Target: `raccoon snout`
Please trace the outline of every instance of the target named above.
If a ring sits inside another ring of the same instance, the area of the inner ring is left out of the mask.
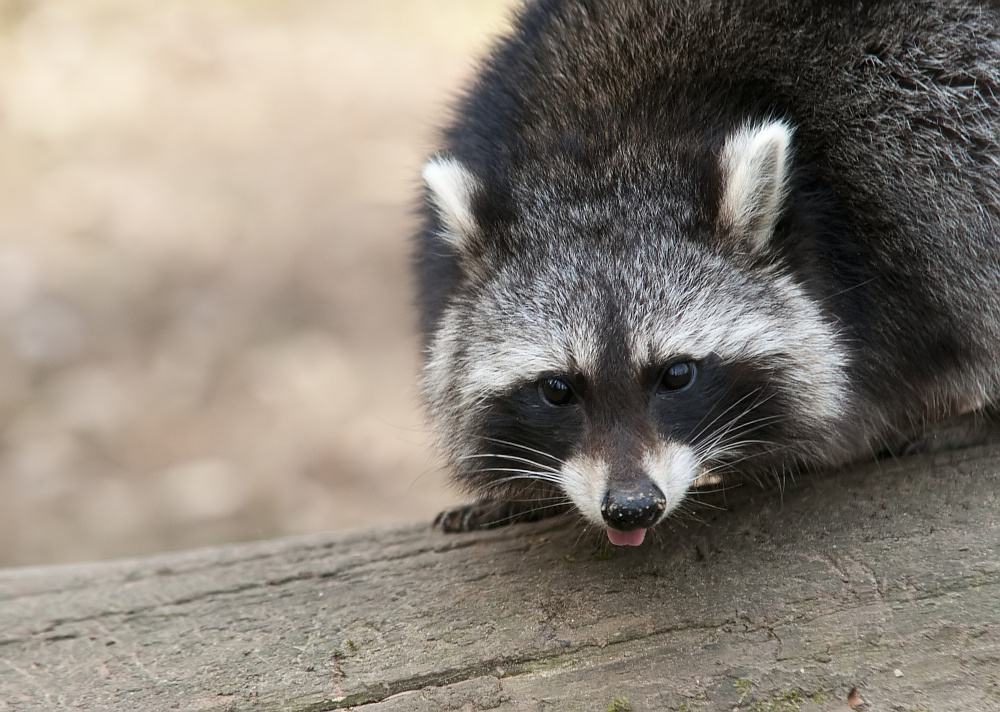
[[[601,505],[602,516],[608,526],[620,531],[628,531],[648,528],[657,522],[666,509],[666,499],[659,487],[648,478],[622,489],[610,489],[605,495]]]

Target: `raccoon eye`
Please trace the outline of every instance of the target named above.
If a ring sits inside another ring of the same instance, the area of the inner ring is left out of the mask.
[[[664,391],[682,391],[690,387],[695,380],[696,372],[696,365],[694,361],[679,361],[672,364],[665,369],[660,381],[660,389]]]
[[[555,406],[566,406],[573,402],[575,396],[572,388],[565,380],[558,378],[548,378],[539,382],[538,387],[539,392],[543,400],[549,404]]]

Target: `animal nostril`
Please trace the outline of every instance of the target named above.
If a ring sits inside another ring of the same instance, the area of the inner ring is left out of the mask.
[[[652,526],[662,515],[666,508],[666,500],[661,490],[649,479],[634,485],[619,489],[613,488],[606,493],[601,506],[602,515],[606,523],[615,529],[626,531]]]

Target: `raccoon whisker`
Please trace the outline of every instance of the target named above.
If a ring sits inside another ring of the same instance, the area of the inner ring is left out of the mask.
[[[734,467],[729,463],[722,462],[714,464],[710,467],[704,468],[699,471],[699,477],[705,477],[717,472],[723,471],[721,472],[731,471]],[[699,489],[694,490],[688,490],[691,491],[703,491]]]
[[[726,511],[726,508],[696,499],[690,500],[685,499],[684,501],[684,505],[683,511],[687,514],[692,514],[693,509],[692,504],[696,504],[700,508],[710,509],[718,511]],[[695,520],[704,523],[699,518]]]
[[[518,486],[510,487],[505,485],[508,480],[485,483],[477,488],[477,493],[487,501],[493,501],[497,503],[520,503],[553,502],[561,501],[567,503],[571,500],[563,491],[552,488],[544,488],[540,490],[535,490],[529,486],[522,485],[518,480],[530,479],[534,478],[514,478],[509,481],[519,482]]]
[[[743,477],[747,477],[753,480],[760,489],[764,489],[765,485],[760,476],[761,475],[757,472],[752,471],[750,472],[741,473]]]
[[[745,422],[739,422],[749,414],[751,410],[759,404],[755,404],[732,420],[716,435],[710,440],[700,446],[696,450],[702,458],[713,450],[725,444],[728,438],[742,437],[749,434],[783,418],[783,416],[777,415],[768,416]]]
[[[760,476],[757,472],[748,473],[761,489],[767,489],[767,480],[762,480]],[[776,482],[782,494],[784,489],[784,482],[777,479],[777,474],[772,468],[765,473],[769,476],[773,476],[776,478]]]
[[[579,525],[579,532],[574,544],[574,548],[579,546],[581,540],[586,536],[595,534],[599,537],[603,535],[603,530],[599,530],[594,526],[593,522],[589,521],[580,511],[573,508],[570,512],[566,512],[567,516],[571,514],[575,515]]]
[[[723,493],[740,487],[739,483],[733,483],[735,484],[720,487],[716,487],[712,489],[699,488],[690,490],[688,494],[693,497],[697,495],[703,495]]]
[[[505,498],[504,502],[514,504],[530,504],[553,503],[551,504],[545,504],[543,508],[548,508],[563,505],[570,504],[569,498],[563,496],[556,496],[552,497],[535,497],[513,498]],[[533,509],[528,511],[535,511]]]
[[[548,453],[528,446],[521,443],[485,436],[481,436],[480,439],[490,442],[517,448],[525,451],[545,457],[557,463],[561,466],[565,464],[564,460]]]
[[[514,512],[504,516],[483,523],[485,527],[494,526],[512,522],[526,515],[531,515],[549,509],[560,507],[565,507],[570,504],[567,500],[553,504],[544,505]],[[517,500],[511,500],[516,502]]]
[[[719,463],[705,470],[701,474],[709,474],[723,468],[734,468],[737,464],[756,457],[768,456],[783,449],[787,449],[789,446],[776,445],[765,441],[754,441],[769,445],[771,446],[765,451],[747,453],[735,460],[719,460],[720,455],[726,454],[726,452],[739,452],[739,446],[744,443],[734,443],[730,449],[726,450],[722,450],[714,452],[712,457],[706,459],[705,462],[710,462],[717,461]]]
[[[741,476],[750,478],[763,487],[763,483],[760,478],[757,472],[748,472],[740,470],[737,466],[742,463],[753,458],[772,455],[772,451],[760,453],[752,453],[731,461],[727,461],[717,462],[711,466],[705,468],[700,471],[699,476],[704,477],[718,472],[735,474]],[[705,492],[705,490],[695,489],[688,492]]]
[[[560,498],[552,498],[541,500],[534,500],[541,502],[554,502],[551,504],[546,504],[538,507],[534,507],[526,511],[526,513],[530,513],[543,510],[571,504],[571,501],[566,497],[562,497]]]
[[[518,509],[506,518],[510,519],[548,509],[572,506],[570,501],[554,498],[547,498],[545,499],[516,499],[504,500],[509,504],[515,504],[527,507],[523,509]],[[526,505],[533,505],[529,507]]]
[[[740,415],[732,419],[726,429],[728,430],[732,424],[740,423],[742,419],[750,415],[756,409],[765,404],[773,398],[775,394],[772,392],[767,392],[764,387],[754,391],[755,397],[754,401],[748,406],[743,411]],[[770,417],[779,418],[784,416],[776,414],[772,416],[765,416],[765,418]],[[751,424],[759,421],[750,421],[746,424]]]
[[[559,470],[550,466],[541,464],[527,458],[500,453],[478,453],[476,454],[466,455],[456,458],[456,462],[460,462],[479,459],[493,458],[517,462],[539,468],[547,472],[555,474],[559,473]]]
[[[772,445],[773,441],[758,439],[741,438],[727,441],[726,443],[721,443],[711,450],[714,453],[726,452],[746,446],[751,445]]]
[[[529,502],[547,500],[559,498],[568,499],[568,497],[562,490],[558,480],[537,476],[537,473],[527,472],[526,474],[514,475],[478,483],[477,488],[487,495],[491,492],[495,493],[497,501],[525,501]],[[530,483],[537,483],[539,487],[531,487]],[[517,486],[507,486],[515,482]],[[524,472],[519,469],[512,472]],[[517,495],[525,495],[519,499]],[[499,470],[502,472],[511,470]]]
[[[728,432],[722,433],[717,437],[712,440],[702,444],[696,451],[705,455],[728,447],[737,442],[745,444],[769,444],[773,441],[756,439],[747,437],[771,424],[770,422],[762,422],[754,426],[748,425],[743,425]]]
[[[692,440],[696,439],[710,427],[715,422],[726,413],[741,402],[746,396],[738,400],[716,416],[711,422],[701,427],[705,420],[713,413],[713,409],[711,409],[703,415],[693,428],[694,434],[689,436]],[[726,396],[734,388],[732,383],[720,394],[720,398]]]
[[[708,468],[701,471],[700,476],[707,477],[718,473],[742,476],[748,474],[738,469],[738,465],[759,455],[755,453],[754,455],[739,458],[730,462],[719,462]]]
[[[501,485],[510,482],[520,480],[527,480],[547,482],[555,484],[560,484],[560,480],[552,477],[546,477],[527,471],[506,468],[489,468],[491,469],[478,470],[476,474],[491,472],[520,472],[524,474],[513,475],[490,482],[490,486]]]
[[[703,525],[707,524],[704,520],[696,515],[689,501],[683,500],[675,509],[672,513],[671,521],[681,527],[686,529],[689,522],[694,522]],[[697,505],[710,508],[712,506],[698,501]],[[720,507],[714,507],[717,509],[723,509]]]
[[[494,493],[494,499],[508,501],[524,501],[529,502],[554,500],[565,496],[561,495],[549,496],[542,492],[535,492],[530,486],[526,486],[526,481],[541,482],[535,478],[515,476],[480,485],[480,491],[487,494]],[[523,492],[527,494],[521,497],[515,496]]]
[[[764,404],[774,395],[771,395],[766,399],[754,404],[727,424],[726,432],[736,425],[743,428],[762,423],[768,423],[783,419],[787,416],[781,414],[775,414],[762,417],[747,421],[741,420],[752,414],[752,410]]]
[[[787,474],[786,467],[782,464],[780,476],[777,470],[772,470],[772,475],[773,473],[779,491],[781,503],[783,504],[784,493],[785,489],[785,478]]]
[[[767,402],[774,397],[774,393],[767,390],[770,384],[766,386],[759,387],[751,391],[745,396],[732,405],[734,407],[741,403],[749,397],[753,396],[753,401],[744,409],[740,415],[730,420],[730,423],[737,422],[742,418],[748,415],[755,409]],[[726,412],[733,408],[728,408]]]
[[[738,415],[732,418],[719,432],[713,440],[717,441],[724,437],[733,430],[736,426],[746,427],[764,421],[768,417],[777,418],[781,416],[770,416],[746,423],[740,421],[747,416],[756,408],[762,405],[772,398],[774,394],[769,394],[761,400],[759,396],[763,395],[763,389],[758,389],[754,394],[758,399],[753,402]],[[729,408],[713,420],[703,431],[715,423],[725,412],[729,412],[735,404]],[[736,403],[746,399],[746,396]]]
[[[478,490],[480,494],[497,501],[512,502],[526,502],[549,501],[560,499],[568,499],[567,495],[555,487],[544,487],[532,488],[526,481],[538,483],[546,482],[533,477],[521,476],[513,476],[490,482],[479,483]]]
[[[561,481],[557,474],[545,471],[541,471],[512,467],[485,467],[476,469],[474,473],[499,472],[503,472],[518,473],[531,476],[536,479],[543,479],[555,482]]]
[[[564,507],[572,503],[568,499],[552,504],[544,504],[538,507],[532,507],[528,509],[519,510],[505,517],[494,519],[492,523],[495,524],[501,522],[508,522],[514,519],[527,515],[545,511],[547,509],[554,509],[558,507]],[[528,502],[533,500],[511,500],[515,502],[520,501]]]
[[[707,453],[706,459],[712,459],[713,456],[738,450],[752,446],[758,446],[758,452],[762,449],[766,452],[774,451],[776,449],[787,449],[792,446],[789,444],[777,444],[771,440],[746,437],[743,435],[753,435],[753,430],[746,433],[734,433],[732,438],[720,443],[714,448]]]
[[[716,417],[702,427],[689,438],[693,441],[700,437],[724,416],[742,403],[746,399],[759,394],[760,389],[748,393],[733,403],[728,407],[716,415]],[[701,424],[711,413],[710,410],[695,427],[698,428]],[[730,391],[731,387],[722,394],[724,395]],[[736,420],[743,415],[737,416]],[[751,409],[755,406],[751,405]]]
[[[825,304],[829,302],[834,298],[865,286],[877,280],[873,277],[866,280],[828,295],[825,295],[817,300],[820,304]]]
[[[722,456],[731,453],[739,453],[745,448],[751,445],[763,445],[770,446],[764,452],[747,453],[748,457],[758,456],[769,453],[774,452],[775,444],[769,441],[753,439],[740,439],[710,450],[703,459],[706,461],[710,461],[718,459]]]

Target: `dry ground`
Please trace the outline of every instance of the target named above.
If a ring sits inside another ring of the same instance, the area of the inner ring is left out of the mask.
[[[0,566],[87,559],[301,532],[423,520],[455,497],[432,457],[417,403],[418,352],[409,300],[407,253],[416,180],[445,105],[492,33],[504,26],[508,0],[0,0]]]

